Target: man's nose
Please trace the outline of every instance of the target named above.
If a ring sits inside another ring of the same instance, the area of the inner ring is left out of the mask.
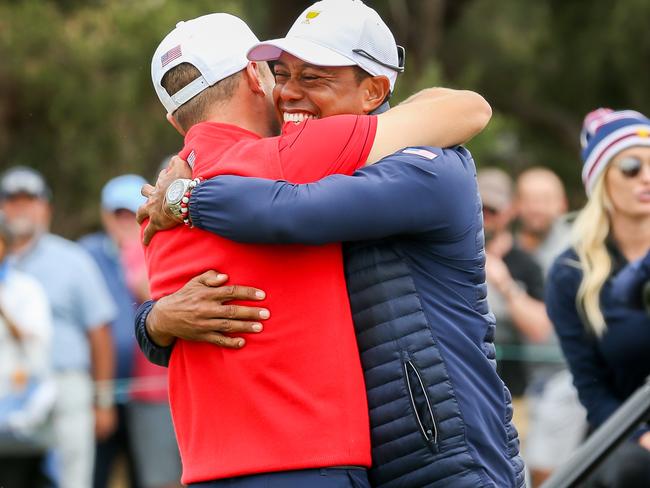
[[[295,79],[291,78],[284,83],[281,88],[280,93],[280,98],[284,101],[294,101],[302,98],[303,94],[299,84]]]

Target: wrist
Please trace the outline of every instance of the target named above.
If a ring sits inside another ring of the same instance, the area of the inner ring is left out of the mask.
[[[164,327],[159,315],[158,308],[160,302],[158,302],[151,309],[146,318],[145,327],[147,334],[154,344],[160,347],[168,347],[175,341],[175,337],[164,330]]]
[[[100,409],[107,409],[112,408],[115,404],[114,392],[113,383],[111,380],[97,381],[94,394],[94,401],[93,401],[95,408]]]
[[[182,222],[191,227],[192,225],[189,214],[189,203],[192,192],[201,181],[201,178],[188,179],[182,178],[173,181],[166,190],[165,195],[164,204],[165,213],[178,222]]]

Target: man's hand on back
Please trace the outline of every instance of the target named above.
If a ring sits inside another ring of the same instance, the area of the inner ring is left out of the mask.
[[[258,301],[265,299],[265,293],[252,287],[233,285],[223,286],[229,277],[209,271],[190,280],[185,286],[175,293],[162,298],[156,303],[147,317],[146,328],[151,339],[160,346],[168,346],[177,338],[193,341],[208,342],[219,346],[238,349],[244,346],[245,340],[240,337],[231,337],[226,334],[256,333],[262,331],[262,324],[258,321],[268,319],[270,315],[268,310],[261,308],[236,305],[226,303],[235,300]]]
[[[191,178],[192,174],[190,167],[184,160],[175,155],[170,162],[168,168],[161,171],[159,175],[155,187],[148,185],[144,185],[141,191],[143,196],[147,197],[148,201],[138,209],[137,216],[137,221],[141,224],[145,219],[149,219],[144,231],[143,240],[144,244],[148,245],[154,235],[159,231],[170,229],[182,223],[182,220],[174,217],[167,210],[165,203],[165,195],[168,187],[174,180],[184,178]]]

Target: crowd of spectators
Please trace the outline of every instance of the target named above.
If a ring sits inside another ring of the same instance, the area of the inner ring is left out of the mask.
[[[0,486],[26,488],[57,486],[62,488],[107,487],[118,455],[126,462],[129,487],[162,488],[179,486],[180,462],[172,427],[166,391],[166,370],[147,362],[135,344],[133,328],[135,308],[149,296],[143,255],[135,212],[143,200],[139,191],[145,179],[134,175],[120,176],[108,182],[101,193],[101,218],[104,230],[73,242],[49,232],[52,209],[52,194],[42,175],[28,167],[12,167],[0,177],[0,264]]]

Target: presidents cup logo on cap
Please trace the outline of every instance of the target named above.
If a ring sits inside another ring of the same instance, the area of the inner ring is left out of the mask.
[[[311,23],[311,21],[318,17],[321,11],[311,10],[313,11],[309,11],[305,14],[305,18],[302,23],[307,24]]]
[[[255,61],[275,61],[284,53],[294,56],[309,64],[332,67],[357,66],[374,76],[385,76],[389,81],[392,92],[398,73],[404,72],[404,49],[398,46],[390,30],[376,11],[369,7],[359,0],[324,0],[311,5],[300,15],[284,38],[274,39],[258,44],[248,51],[248,59]]]

